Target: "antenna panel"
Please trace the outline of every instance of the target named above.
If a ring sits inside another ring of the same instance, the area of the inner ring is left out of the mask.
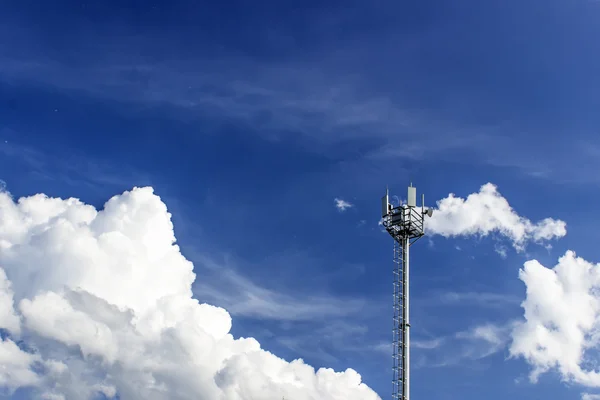
[[[387,192],[386,195],[382,197],[382,208],[381,213],[382,211],[382,217],[388,215],[389,211],[389,195]]]
[[[408,187],[408,191],[407,204],[409,207],[416,207],[416,188],[411,186],[412,187]]]

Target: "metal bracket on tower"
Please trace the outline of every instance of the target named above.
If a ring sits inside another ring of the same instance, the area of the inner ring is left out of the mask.
[[[393,207],[389,201],[389,191],[382,199],[382,222],[386,230],[394,240],[394,261],[393,304],[393,381],[392,400],[409,400],[410,394],[410,344],[409,273],[409,250],[411,245],[424,236],[424,216],[432,216],[433,209],[425,209],[423,194],[421,207],[416,207],[416,188],[411,184],[408,189],[407,203]]]

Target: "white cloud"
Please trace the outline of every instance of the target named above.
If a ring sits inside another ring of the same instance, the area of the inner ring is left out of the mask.
[[[14,388],[31,385],[41,398],[87,399],[99,392],[131,399],[177,399],[200,398],[230,400],[243,400],[267,398],[322,399],[380,399],[375,393],[361,382],[361,376],[351,368],[339,374],[330,369],[315,370],[300,359],[289,363],[262,349],[257,341],[251,338],[234,339],[229,333],[232,322],[229,313],[222,308],[200,303],[192,298],[193,266],[179,251],[167,207],[150,188],[138,188],[110,199],[100,211],[75,199],[61,200],[39,195],[21,199],[16,203],[6,194],[0,194],[0,269],[7,277],[0,286],[0,321],[14,339],[23,338],[34,353],[18,348],[11,339],[0,342],[0,360],[10,362],[9,374],[0,375],[0,385]]]
[[[575,255],[573,251],[567,251],[553,268],[546,268],[536,260],[526,262],[519,275],[526,286],[526,297],[522,305],[524,309],[524,320],[517,325],[512,334],[511,355],[525,358],[532,367],[530,379],[535,382],[540,375],[553,369],[561,374],[564,379],[589,387],[600,387],[600,378],[598,348],[600,341],[600,265],[591,263]]]
[[[11,340],[0,340],[0,364],[3,368],[0,368],[0,387],[5,387],[11,392],[20,387],[38,384],[41,380],[36,373],[31,369],[39,358],[38,356],[24,352]]]
[[[334,200],[336,208],[341,212],[342,212],[349,208],[353,207],[354,206],[350,203],[344,200],[339,198],[335,198]]]
[[[19,317],[14,309],[14,304],[12,286],[6,275],[4,270],[0,268],[0,328],[4,329],[16,334],[20,334],[20,322]],[[0,242],[0,251],[2,251],[4,243]]]
[[[543,241],[562,237],[566,235],[566,222],[550,218],[534,223],[528,219],[517,214],[502,195],[497,191],[497,187],[489,182],[481,187],[479,192],[470,194],[466,199],[456,197],[452,194],[437,202],[437,208],[431,218],[426,218],[426,229],[429,234],[437,234],[447,237],[474,235],[486,236],[492,233],[497,233],[509,239],[517,250],[523,250],[526,243],[532,241],[538,243]]]

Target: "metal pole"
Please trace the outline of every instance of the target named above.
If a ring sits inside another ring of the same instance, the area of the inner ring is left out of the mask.
[[[409,252],[410,242],[408,237],[403,237],[402,240],[403,256],[402,260],[403,266],[403,341],[403,380],[403,394],[404,400],[409,400],[410,396],[410,337],[409,308]]]
[[[432,209],[425,212],[424,201],[424,196],[422,196],[422,203],[420,211],[416,206],[416,189],[410,185],[408,192],[408,204],[393,208],[389,203],[389,195],[387,191],[382,200],[382,207],[383,225],[394,240],[394,297],[393,360],[393,383],[392,400],[410,400],[410,274],[409,247],[424,235],[424,216],[431,217]]]

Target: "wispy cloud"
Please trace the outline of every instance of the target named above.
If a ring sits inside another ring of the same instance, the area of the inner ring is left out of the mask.
[[[507,257],[507,250],[506,246],[504,246],[498,243],[497,242],[494,246],[494,250],[501,258],[506,259]]]
[[[448,305],[464,305],[466,304],[481,307],[497,308],[509,306],[518,306],[522,299],[512,295],[499,293],[487,292],[442,292],[444,293],[435,294],[428,296],[429,298],[438,299],[440,303]]]
[[[7,22],[0,33],[20,36],[23,46],[16,46],[11,42],[0,43],[0,81],[35,83],[85,95],[117,102],[123,111],[123,104],[134,105],[129,112],[159,107],[172,115],[188,121],[201,117],[231,121],[241,124],[248,130],[274,140],[301,135],[308,139],[307,149],[320,151],[324,145],[329,149],[355,139],[369,143],[362,155],[370,160],[386,160],[398,158],[422,159],[435,154],[437,160],[448,160],[457,152],[468,153],[479,162],[507,168],[518,168],[533,177],[598,182],[597,174],[584,173],[575,162],[565,166],[560,160],[568,153],[580,155],[581,151],[574,144],[552,147],[534,139],[524,144],[521,133],[525,129],[517,122],[483,126],[477,117],[463,117],[460,121],[450,110],[455,103],[467,104],[481,101],[465,92],[445,93],[440,98],[451,99],[442,103],[413,105],[420,94],[386,86],[380,90],[381,75],[360,62],[339,64],[351,56],[359,60],[388,54],[380,45],[390,38],[380,38],[375,45],[370,41],[336,43],[321,52],[316,63],[312,57],[299,57],[285,63],[240,56],[223,48],[217,59],[201,51],[191,52],[181,46],[181,40],[168,35],[154,36],[150,33],[131,32],[126,26],[118,37],[102,36],[86,31],[80,41],[87,44],[64,52],[67,61],[61,62],[59,57],[43,57],[37,49],[47,41],[39,33],[14,22]],[[418,47],[414,41],[430,44],[431,37],[427,34],[404,43],[407,53]],[[180,48],[178,58],[160,56],[166,49]],[[166,61],[155,62],[139,54],[153,52]],[[598,165],[595,156],[586,152],[586,161]],[[203,129],[211,129],[205,118]],[[548,127],[540,128],[546,136]],[[397,51],[398,42],[394,40],[393,45]]]
[[[200,299],[225,308],[234,316],[242,316],[260,319],[283,321],[312,321],[351,315],[363,312],[370,305],[365,299],[338,297],[327,294],[307,293],[298,293],[292,288],[285,288],[275,289],[271,287],[262,286],[237,272],[237,270],[225,263],[219,263],[205,256],[194,256],[194,262],[197,269],[197,274],[201,274],[194,285],[194,294]]]
[[[214,258],[194,253],[191,258],[194,262],[197,278],[193,286],[194,296],[200,300],[225,308],[233,316],[259,321],[262,327],[268,327],[270,333],[256,332],[256,336],[264,335],[274,340],[271,346],[276,345],[286,348],[298,357],[307,358],[325,363],[339,362],[346,359],[351,352],[353,357],[370,358],[374,350],[373,335],[378,337],[378,332],[370,331],[370,326],[378,326],[376,320],[387,307],[370,300],[336,295],[324,292],[319,293],[303,292],[283,284],[277,285],[277,279],[266,282],[243,275],[226,259],[218,262]]]
[[[420,350],[417,356],[416,365],[420,367],[444,367],[462,364],[464,361],[476,361],[484,359],[499,352],[507,347],[510,339],[510,333],[514,323],[510,322],[506,324],[498,324],[488,323],[475,326],[467,330],[454,333],[455,334],[424,340],[416,340],[413,345],[415,348]]]
[[[278,343],[299,354],[305,355],[323,361],[338,361],[345,358],[351,353],[356,356],[370,357],[371,353],[376,350],[377,345],[372,344],[369,336],[370,332],[368,324],[363,321],[335,319],[322,324],[313,324],[309,327],[292,324],[278,333],[277,338]]]
[[[56,61],[0,57],[0,80],[15,82],[32,82],[85,95],[131,105],[130,113],[159,107],[173,117],[188,121],[203,117],[205,130],[211,129],[207,119],[232,121],[252,132],[270,140],[301,136],[311,151],[339,149],[339,144],[353,141],[370,142],[362,156],[370,162],[387,162],[391,159],[422,159],[436,155],[436,159],[450,161],[457,152],[470,152],[473,161],[505,168],[518,168],[533,178],[566,179],[565,166],[555,164],[556,157],[533,157],[536,147],[519,152],[512,139],[498,134],[506,130],[518,131],[518,127],[484,127],[469,121],[445,120],[438,110],[416,109],[407,108],[404,101],[392,98],[389,94],[363,91],[365,81],[356,74],[340,74],[337,69],[329,70],[324,62],[318,66],[299,63],[287,65],[260,64],[250,59],[231,57],[215,60],[185,60],[149,64],[132,56],[112,52],[110,57],[99,58],[94,65],[81,64],[74,67]],[[581,173],[568,173],[581,181],[597,181],[597,177]]]
[[[17,164],[23,164],[27,168],[22,172],[31,173],[34,177],[44,180],[58,180],[74,186],[85,185],[90,188],[94,188],[100,185],[112,185],[120,187],[135,185],[143,186],[149,184],[149,178],[130,167],[117,163],[91,158],[70,149],[57,150],[47,146],[43,149],[11,140],[9,141],[0,141],[0,156]],[[0,140],[4,133],[0,131]]]
[[[353,204],[349,203],[349,202],[339,198],[335,198],[334,200],[336,208],[341,212],[344,212],[346,209],[354,207],[353,206]]]
[[[193,60],[165,63],[146,64],[141,62],[124,62],[115,60],[114,56],[107,62],[74,68],[52,61],[40,62],[0,58],[1,74],[4,79],[33,81],[67,90],[76,91],[93,96],[130,103],[143,103],[149,106],[170,106],[200,115],[219,115],[239,120],[255,128],[285,130],[301,133],[326,141],[338,141],[341,137],[322,134],[345,130],[345,137],[363,137],[362,128],[377,127],[373,132],[381,137],[381,127],[389,134],[396,127],[405,125],[408,121],[408,113],[395,106],[389,98],[373,96],[364,97],[357,90],[358,82],[353,78],[339,76],[333,79],[325,72],[300,66],[282,66],[258,65],[249,59]],[[243,77],[226,65],[244,65],[246,72]]]
[[[426,340],[420,340],[412,341],[411,344],[412,347],[420,349],[435,349],[439,347],[444,343],[444,339],[440,338],[434,338],[436,339]]]
[[[130,109],[159,107],[186,120],[198,118],[224,119],[241,124],[250,131],[275,141],[290,136],[302,136],[308,141],[310,150],[339,149],[339,144],[356,140],[370,143],[363,156],[371,161],[404,158],[418,159],[451,150],[491,148],[494,136],[482,132],[481,127],[453,129],[453,135],[439,135],[449,127],[437,116],[433,119],[427,110],[405,108],[387,94],[363,91],[364,80],[355,74],[340,74],[338,69],[329,70],[324,62],[318,66],[299,63],[287,65],[260,64],[253,60],[236,57],[228,57],[217,60],[186,60],[148,64],[144,61],[113,52],[109,58],[99,60],[93,65],[78,64],[76,68],[56,61],[7,58],[0,57],[0,80],[35,82],[68,91],[137,106]]]
[[[600,396],[599,394],[595,394],[583,393],[581,399],[582,400],[600,400]]]
[[[447,367],[461,365],[466,362],[470,362],[482,360],[495,354],[506,348],[510,339],[510,332],[515,323],[511,322],[506,324],[498,324],[488,323],[474,326],[466,330],[443,336],[430,338],[416,337],[411,340],[411,349],[413,349],[414,364],[416,368]],[[387,356],[391,355],[391,342],[382,342],[372,346],[373,350]]]

